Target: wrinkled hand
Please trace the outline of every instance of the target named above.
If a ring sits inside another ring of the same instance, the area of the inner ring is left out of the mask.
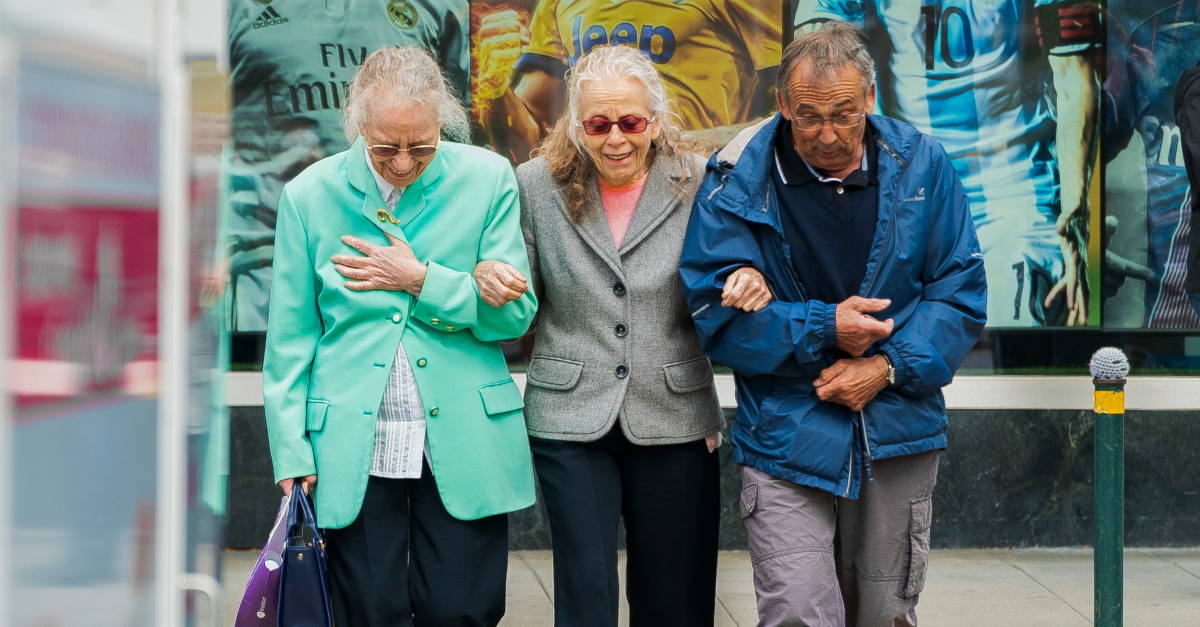
[[[1087,244],[1088,232],[1086,211],[1075,210],[1070,212],[1064,211],[1057,221],[1056,227],[1060,240],[1060,247],[1064,261],[1064,272],[1062,277],[1049,292],[1042,305],[1048,308],[1052,306],[1052,302],[1065,295],[1067,308],[1067,326],[1087,326],[1087,312],[1089,289],[1087,275]]]
[[[846,406],[853,411],[861,411],[882,390],[887,387],[887,377],[888,367],[885,359],[879,355],[867,358],[855,358],[839,360],[821,372],[814,384],[818,396],[821,400]]]
[[[857,296],[852,296],[836,306],[836,322],[838,347],[854,356],[861,356],[872,344],[890,335],[894,327],[894,321],[890,318],[882,322],[866,314],[882,311],[892,303],[887,299],[867,299]]]
[[[347,235],[341,238],[342,242],[354,248],[365,255],[361,257],[352,255],[338,254],[331,257],[337,271],[351,280],[343,284],[349,289],[358,291],[378,290],[404,291],[419,297],[428,268],[416,259],[411,248],[401,240],[387,234],[391,246],[378,246],[356,237]]]
[[[291,496],[294,483],[298,478],[301,482],[301,486],[305,493],[311,495],[315,489],[317,481],[317,475],[313,474],[302,477],[282,480],[277,484],[284,492],[286,496]]]
[[[759,271],[751,267],[741,267],[734,271],[727,279],[722,294],[722,305],[741,309],[746,312],[757,312],[771,302],[772,296],[765,279]]]
[[[1112,238],[1118,230],[1119,224],[1118,219],[1114,216],[1107,216],[1105,221],[1104,266],[1102,293],[1102,297],[1106,300],[1115,296],[1128,278],[1149,283],[1154,281],[1154,272],[1142,265],[1124,258],[1112,251],[1110,244]]]
[[[500,307],[521,297],[529,289],[525,277],[511,265],[496,260],[485,260],[476,265],[472,273],[477,283],[481,298],[492,307]]]

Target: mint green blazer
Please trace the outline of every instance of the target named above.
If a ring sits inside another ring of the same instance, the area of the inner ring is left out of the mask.
[[[471,273],[478,262],[489,258],[507,263],[529,277],[529,264],[519,222],[520,212],[516,180],[508,161],[484,149],[443,141],[433,161],[403,195],[394,212],[395,224],[379,211],[386,208],[369,168],[362,137],[347,151],[327,158],[306,169],[282,190],[276,230],[273,283],[263,371],[264,404],[276,481],[315,473],[319,479],[314,499],[319,526],[338,529],[353,523],[362,505],[373,451],[377,413],[399,343],[403,341],[424,406],[429,457],[443,503],[451,515],[466,520],[514,511],[534,504],[535,489],[521,394],[508,371],[499,341],[522,336],[534,318],[537,304],[532,292],[497,309],[483,302]],[[336,253],[361,254],[339,240],[346,233],[380,245],[389,245],[385,232],[407,242],[429,269],[419,299],[398,291],[357,292],[344,287],[345,279],[329,259]]]

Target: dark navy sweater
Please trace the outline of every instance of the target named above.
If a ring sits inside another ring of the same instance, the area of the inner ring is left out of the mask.
[[[857,170],[840,182],[821,182],[792,145],[788,124],[780,124],[775,143],[776,167],[772,168],[772,178],[781,216],[781,223],[795,273],[808,299],[835,305],[854,295],[859,295],[878,218],[877,156],[874,135],[868,121],[864,136],[866,168]]]

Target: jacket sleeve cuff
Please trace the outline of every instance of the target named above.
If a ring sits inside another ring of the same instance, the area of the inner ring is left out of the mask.
[[[895,381],[891,387],[896,388],[904,386],[911,378],[908,366],[904,361],[899,350],[893,344],[889,343],[880,347],[880,352],[890,361],[895,372]]]
[[[822,343],[822,348],[831,349],[838,347],[836,319],[836,304],[828,304],[818,301],[810,301],[809,306],[810,317],[814,326],[818,329]]]
[[[289,447],[288,451],[277,454],[273,460],[273,468],[276,484],[285,479],[303,477],[316,474],[315,461],[311,447],[312,446],[305,442],[294,447]],[[280,457],[286,457],[291,458],[285,461]]]
[[[415,304],[411,313],[412,317],[436,328],[443,329],[445,324],[450,321],[451,310],[455,305],[455,286],[461,273],[433,262],[428,262],[426,276],[419,297],[415,299]]]

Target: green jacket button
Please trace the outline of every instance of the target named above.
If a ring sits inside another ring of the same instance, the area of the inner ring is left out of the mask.
[[[418,367],[425,367],[427,364],[427,360],[424,358],[419,358],[416,363]]]
[[[401,314],[397,313],[392,316],[392,321],[395,323],[399,323],[402,319],[402,318]]]
[[[439,408],[437,407],[433,407],[430,411],[430,415],[433,416],[437,416],[439,412]]]

